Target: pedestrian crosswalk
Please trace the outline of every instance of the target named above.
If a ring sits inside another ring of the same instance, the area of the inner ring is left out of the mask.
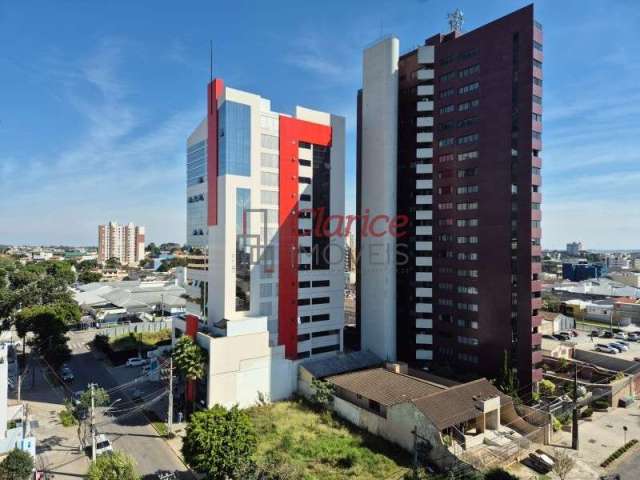
[[[81,341],[71,341],[73,342],[68,342],[68,345],[72,352],[81,351],[85,351],[90,350],[88,346],[85,342]]]

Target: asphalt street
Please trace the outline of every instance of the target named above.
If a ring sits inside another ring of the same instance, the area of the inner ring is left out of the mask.
[[[157,478],[159,472],[173,472],[181,479],[193,479],[192,475],[163,439],[159,437],[145,415],[138,411],[125,416],[121,413],[130,411],[135,405],[130,399],[131,391],[135,388],[141,388],[147,397],[155,397],[152,392],[158,392],[162,385],[155,383],[147,382],[143,385],[138,385],[112,393],[111,402],[121,398],[113,407],[118,414],[116,418],[100,415],[97,421],[99,433],[106,434],[111,441],[114,449],[126,452],[136,460],[139,474],[146,480]],[[86,344],[93,338],[93,333],[85,332],[71,332],[69,344],[73,353],[69,364],[75,376],[74,381],[68,387],[73,391],[85,390],[90,383],[95,383],[108,390],[118,387],[118,383],[102,362],[97,359]],[[140,367],[130,370],[130,376],[135,376],[141,372]]]

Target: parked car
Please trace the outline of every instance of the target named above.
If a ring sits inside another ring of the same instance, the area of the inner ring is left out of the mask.
[[[623,345],[613,342],[608,344],[610,347],[616,349],[620,352],[628,351],[628,347],[627,347]]]
[[[60,372],[60,376],[63,381],[67,383],[73,382],[74,378],[74,375],[72,371],[69,367],[63,367]]]
[[[634,342],[639,340],[640,338],[640,336],[637,334],[633,332],[628,334],[628,338],[626,338],[630,341],[634,341]]]
[[[624,333],[624,330],[623,330],[619,328],[613,328],[611,329],[613,333]]]
[[[591,336],[594,337],[599,337],[600,335],[600,331],[598,330],[592,330],[591,332]]]
[[[114,452],[112,446],[108,438],[103,434],[99,434],[96,438],[96,449],[95,451],[97,456],[102,454]]]
[[[144,401],[143,394],[142,390],[138,389],[134,389],[131,395],[132,401],[136,403],[141,403]]]
[[[614,334],[614,338],[624,340],[626,340],[627,336],[624,332],[617,332]]]
[[[147,361],[147,360],[141,357],[132,357],[127,360],[126,365],[128,367],[134,367],[146,365]]]
[[[549,339],[553,340],[555,339],[553,335],[547,334],[543,334],[542,337],[544,339]]]
[[[597,344],[595,350],[599,352],[613,354],[617,354],[618,352],[619,351],[607,345],[603,344]]]
[[[604,338],[613,338],[613,333],[609,331],[604,331],[601,336]]]

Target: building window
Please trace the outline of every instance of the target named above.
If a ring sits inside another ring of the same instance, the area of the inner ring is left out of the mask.
[[[458,91],[459,94],[466,94],[475,91],[479,89],[479,82],[474,82],[472,83],[459,88]]]
[[[541,122],[542,120],[542,114],[532,113],[532,120],[536,122]]]
[[[542,135],[541,134],[541,133],[536,131],[532,131],[532,139],[537,140],[541,140]]]
[[[236,311],[250,311],[250,285],[251,249],[247,235],[250,231],[250,217],[248,213],[250,209],[250,190],[245,188],[236,188],[236,250],[235,254],[236,260],[236,289]]]
[[[440,76],[440,81],[442,82],[446,82],[452,79],[456,78],[456,76],[457,76],[455,71],[452,71]]]
[[[537,104],[542,104],[542,98],[540,96],[534,95],[531,97],[533,98],[533,102]]]
[[[312,322],[317,322],[326,321],[330,320],[330,314],[320,314],[316,315],[313,315],[312,318]]]
[[[457,187],[457,194],[463,194],[478,193],[479,191],[479,186],[477,185],[465,185],[467,186],[463,186]]]
[[[260,285],[260,297],[263,298],[271,297],[273,294],[273,284],[269,283],[264,283]]]
[[[455,94],[455,89],[451,88],[450,88],[440,92],[440,98],[445,98],[451,96]]]
[[[459,153],[457,157],[458,161],[463,161],[473,159],[475,159],[479,157],[479,153],[476,149],[476,151],[471,151],[467,152]]]
[[[269,172],[263,172],[265,171],[261,172],[261,181],[262,185],[274,187],[278,187],[279,185],[279,181],[278,174]]]
[[[458,111],[467,111],[473,108],[477,108],[479,105],[479,99],[475,99],[473,100],[461,103],[458,106]]]
[[[278,168],[278,164],[279,162],[278,158],[278,154],[267,152],[261,152],[261,166],[265,168]]]
[[[478,167],[471,167],[473,168],[459,169],[457,172],[457,177],[459,178],[463,178],[477,176],[479,171]]]
[[[475,133],[476,134],[472,134],[460,137],[457,140],[458,145],[459,145],[478,142],[479,138],[479,134]]]
[[[543,85],[543,80],[536,77],[533,77],[533,81],[534,85],[542,87]]]
[[[438,203],[437,206],[438,210],[449,210],[453,208],[453,203],[449,202],[440,202],[442,203]]]
[[[451,104],[440,108],[440,113],[443,114],[453,112],[455,109],[455,105]]]
[[[453,153],[448,154],[441,155],[438,157],[438,161],[441,163],[442,163],[454,160],[455,156]]]
[[[542,62],[539,61],[535,59],[533,59],[533,66],[538,68],[542,69]]]
[[[311,184],[311,178],[307,177],[299,176],[299,183],[304,184]]]
[[[325,304],[330,303],[330,297],[315,297],[317,298],[313,298],[311,303],[314,305],[321,304]]]
[[[440,140],[438,145],[441,147],[449,146],[454,144],[454,138],[450,137],[452,138],[448,138],[442,139]]]
[[[275,191],[261,190],[261,201],[263,204],[272,205],[278,205],[278,192]]]
[[[458,75],[460,79],[465,78],[479,72],[480,70],[480,66],[481,65],[477,64],[472,66],[459,70]]]
[[[279,144],[278,137],[276,136],[265,134],[261,134],[261,144],[262,148],[265,148],[273,150],[279,150]]]

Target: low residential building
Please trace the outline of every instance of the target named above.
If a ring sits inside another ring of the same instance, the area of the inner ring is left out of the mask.
[[[588,280],[577,282],[563,282],[556,284],[552,287],[552,292],[564,299],[568,299],[575,298],[587,300],[596,299],[602,299],[612,297],[625,297],[640,298],[640,289],[629,286],[613,280],[609,278],[603,277],[603,278]]]
[[[183,297],[185,290],[174,281],[145,281],[135,280],[130,281],[96,282],[78,286],[74,291],[74,298],[83,310],[94,318],[97,322],[106,323],[116,322],[123,318],[143,313],[162,313],[169,315],[184,313],[186,301]]]
[[[610,278],[615,281],[636,288],[640,288],[640,273],[628,271],[617,271],[609,274]]]
[[[623,325],[627,325],[631,324],[640,325],[640,300],[632,298],[624,297],[616,299],[614,306],[613,316],[614,324]]]
[[[545,311],[541,311],[540,314],[542,317],[542,322],[538,330],[542,335],[552,335],[564,331],[575,328],[575,319],[569,316],[559,313]]]
[[[444,380],[443,384],[438,377],[422,373],[427,379],[410,375],[405,363],[390,363],[383,367],[361,368],[349,372],[337,373],[350,363],[361,363],[350,358],[343,362],[339,358],[331,360],[311,360],[301,364],[299,375],[299,392],[308,396],[313,392],[312,379],[321,379],[333,385],[334,389],[333,409],[339,415],[355,425],[392,442],[411,452],[415,451],[419,443],[423,446],[429,460],[442,468],[450,467],[460,461],[456,457],[460,450],[470,452],[477,448],[488,448],[513,441],[515,445],[523,435],[544,442],[548,437],[547,419],[542,418],[542,425],[535,425],[527,422],[516,412],[511,398],[498,390],[485,378],[462,384]],[[471,461],[472,457],[465,457],[465,461]]]
[[[613,271],[616,270],[620,270],[629,269],[631,265],[631,260],[629,255],[623,254],[611,254],[606,257],[607,266],[609,270]]]

